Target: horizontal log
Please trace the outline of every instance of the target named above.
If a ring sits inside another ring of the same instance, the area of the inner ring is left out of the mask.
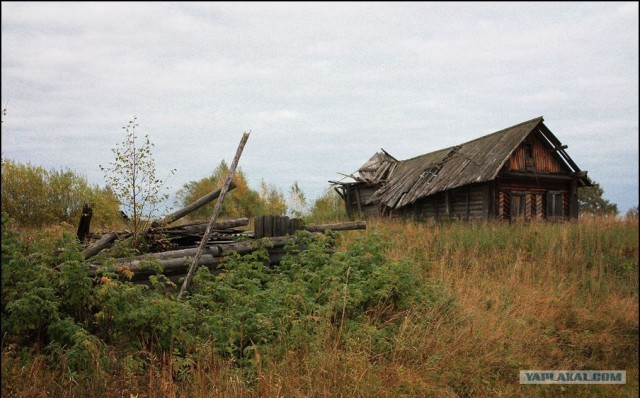
[[[165,232],[169,233],[174,232],[183,232],[195,234],[203,234],[205,231],[208,224],[206,223],[195,223],[183,225],[167,227],[163,228],[156,229],[157,232]],[[230,220],[215,222],[212,227],[212,230],[225,230],[241,226],[245,226],[249,224],[248,218],[239,218]]]
[[[366,229],[366,222],[362,221],[356,222],[351,222],[328,224],[322,224],[316,225],[304,226],[303,229],[310,232],[322,232],[326,230],[338,231],[345,230],[355,230]]]
[[[207,194],[197,200],[193,203],[180,209],[173,213],[165,217],[161,220],[157,220],[152,223],[152,228],[158,228],[176,221],[181,218],[195,211],[219,197],[222,189],[218,189]],[[236,185],[232,180],[228,188],[229,191],[237,187]]]
[[[99,240],[95,242],[82,251],[81,253],[85,259],[89,259],[97,254],[102,250],[107,247],[118,238],[118,233],[112,232],[102,236]]]
[[[205,265],[214,264],[216,260],[228,254],[235,252],[239,254],[246,254],[264,248],[275,248],[282,247],[294,243],[298,240],[293,236],[282,236],[280,237],[275,237],[221,245],[211,245],[206,247],[200,260],[197,265]],[[129,259],[120,259],[121,261],[115,264],[115,267],[125,267],[134,273],[146,271],[142,265],[145,261],[156,260],[162,266],[164,271],[175,271],[176,267],[180,267],[184,266],[185,270],[192,262],[198,248],[185,249],[156,253],[133,257]],[[93,264],[90,265],[89,276],[95,276],[95,272],[102,266]],[[317,236],[313,234],[310,236]],[[150,273],[154,272],[149,270]]]

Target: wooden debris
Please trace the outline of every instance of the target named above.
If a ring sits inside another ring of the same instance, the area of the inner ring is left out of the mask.
[[[219,272],[218,267],[229,253],[245,254],[264,248],[268,249],[270,264],[276,264],[285,254],[287,245],[300,245],[298,231],[303,231],[309,236],[314,237],[328,230],[338,231],[364,229],[367,225],[363,222],[350,222],[305,226],[301,219],[278,216],[262,216],[254,218],[254,231],[247,231],[236,228],[248,226],[249,218],[241,218],[223,221],[217,221],[225,195],[230,190],[235,188],[232,177],[249,134],[244,133],[224,184],[220,189],[213,191],[187,206],[159,220],[154,221],[144,234],[147,243],[146,253],[125,258],[115,258],[115,270],[135,281],[147,283],[149,277],[159,272],[175,281],[182,275],[186,275],[178,296],[178,300],[187,289],[197,266],[206,266],[212,271]],[[130,237],[131,233],[126,231],[104,233],[99,239],[85,248],[82,252],[84,258],[89,259],[113,245],[116,240]],[[208,223],[200,221],[181,225],[170,225],[217,198],[218,199],[211,218]],[[91,217],[91,209],[85,206],[78,230],[78,237],[82,243],[89,239],[96,239],[99,235],[89,232],[89,224]],[[88,275],[92,277],[96,276],[103,265],[91,263]],[[154,263],[161,267],[146,266]]]
[[[225,195],[228,189],[231,184],[233,175],[238,163],[244,147],[249,137],[249,133],[244,133],[242,137],[235,156],[229,169],[229,173],[223,186],[210,221],[206,229],[197,253],[184,281],[177,298],[180,299],[190,284],[193,274],[204,249],[208,241],[211,230],[222,208],[222,204]]]
[[[165,217],[161,220],[157,220],[152,223],[151,227],[156,229],[161,227],[172,223],[197,210],[203,206],[218,198],[221,194],[223,188],[213,191],[206,195],[200,198],[193,203],[180,209],[173,213]],[[228,184],[227,190],[232,190],[236,188],[236,184],[232,181]]]
[[[94,256],[104,249],[111,245],[118,237],[118,232],[112,232],[102,236],[99,240],[92,244],[84,250],[81,253],[86,260]]]
[[[90,232],[90,223],[92,218],[93,212],[93,207],[89,204],[85,204],[83,207],[82,214],[79,223],[77,233],[78,240],[83,243],[85,239]]]

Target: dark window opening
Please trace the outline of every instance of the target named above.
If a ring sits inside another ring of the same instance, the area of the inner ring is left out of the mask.
[[[513,219],[524,219],[526,216],[526,196],[524,192],[510,192],[510,217],[513,221]]]
[[[556,218],[561,218],[564,216],[563,205],[563,195],[561,192],[553,191],[549,191],[547,194],[547,218],[551,219]]]
[[[530,143],[525,142],[524,144],[523,142],[523,146],[525,157],[525,166],[527,170],[532,170],[535,166],[535,162],[533,148],[532,144]]]

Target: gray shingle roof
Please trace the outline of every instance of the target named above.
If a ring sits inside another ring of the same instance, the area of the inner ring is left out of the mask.
[[[379,201],[392,208],[400,208],[432,194],[469,184],[494,180],[512,153],[530,133],[537,129],[545,130],[545,135],[553,135],[542,123],[544,118],[539,117],[465,143],[426,154],[410,159],[396,162],[388,165],[383,173],[378,173],[370,167],[363,167],[366,175],[365,181],[372,182],[373,176],[378,181],[384,182],[381,188],[376,191],[368,203]],[[383,164],[383,158],[374,156],[368,166]],[[572,169],[561,159],[569,171]]]

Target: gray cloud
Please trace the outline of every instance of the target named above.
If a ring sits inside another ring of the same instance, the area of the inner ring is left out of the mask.
[[[156,158],[159,170],[179,169],[171,181],[175,188],[210,174],[221,159],[230,159],[243,130],[254,131],[240,163],[255,187],[263,179],[285,190],[296,180],[310,197],[317,197],[338,172],[352,172],[381,147],[401,159],[466,141],[543,114],[548,127],[568,146],[571,157],[605,188],[606,195],[624,210],[638,202],[638,3],[241,3],[2,3],[2,102],[10,105],[2,127],[2,156],[52,167],[69,167],[88,176],[92,182],[104,184],[98,165],[111,161],[111,148],[122,139],[121,128],[135,114],[156,145]]]

